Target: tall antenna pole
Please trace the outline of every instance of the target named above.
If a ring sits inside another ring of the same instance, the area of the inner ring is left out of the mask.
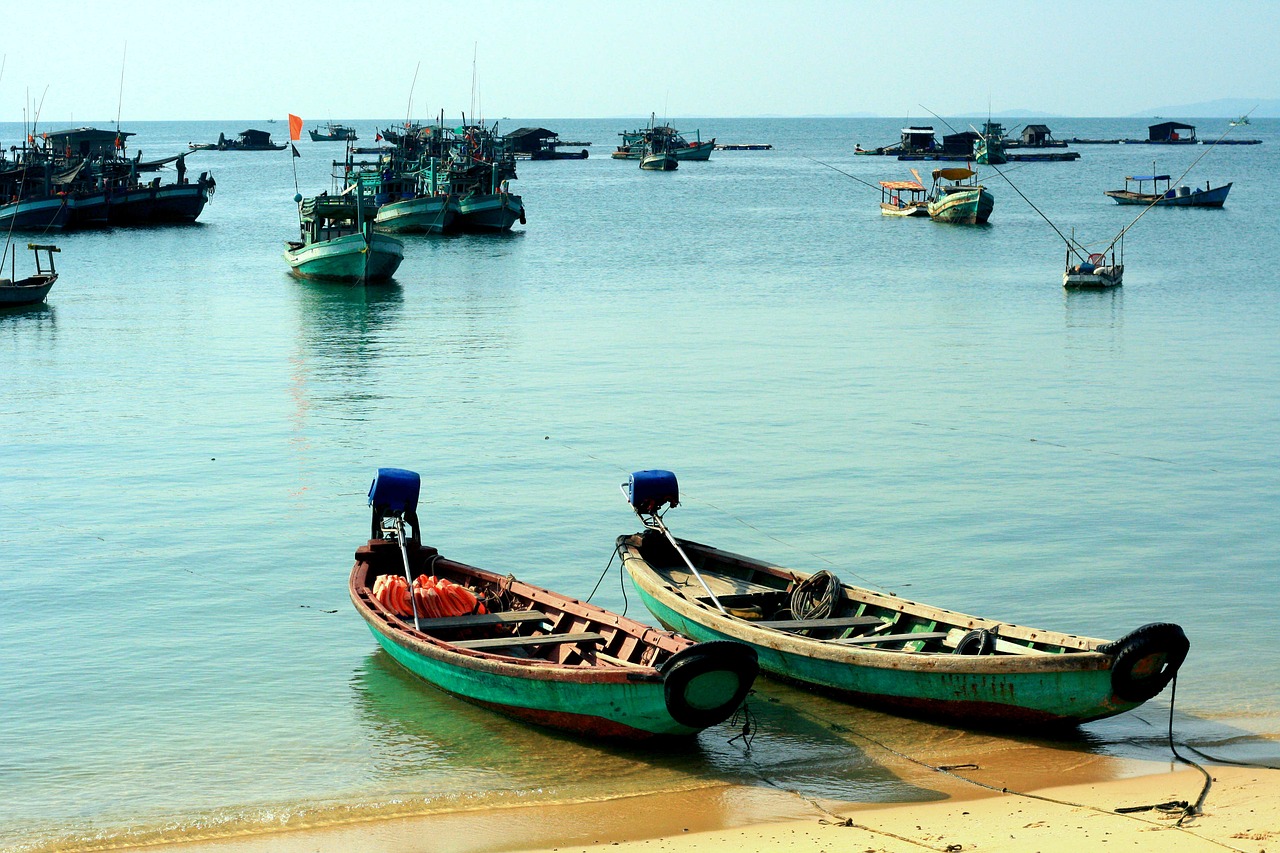
[[[118,106],[116,122],[116,137],[115,144],[117,148],[123,149],[122,141],[120,137],[120,125],[122,110],[123,84],[125,68],[125,64],[127,57],[127,40],[124,45],[118,96]]]

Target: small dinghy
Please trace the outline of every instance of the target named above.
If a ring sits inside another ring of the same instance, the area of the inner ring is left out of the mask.
[[[58,278],[52,255],[61,251],[56,245],[28,244],[36,259],[36,274],[17,280],[15,271],[17,247],[13,246],[13,255],[10,262],[11,278],[0,278],[0,308],[34,305],[45,301],[48,293]],[[47,260],[45,264],[41,264],[40,251],[45,251]],[[0,258],[0,272],[4,271],[4,258]]]
[[[1190,647],[1181,627],[1167,623],[1147,624],[1115,642],[1038,629],[963,614],[841,583],[831,572],[804,573],[673,537],[662,520],[662,511],[679,503],[675,475],[667,471],[634,472],[624,491],[646,529],[617,539],[616,550],[647,607],[665,627],[704,642],[730,640],[750,645],[765,673],[861,702],[913,714],[974,724],[1052,728],[1077,724],[1126,712],[1159,694],[1176,674]]]
[[[736,642],[697,643],[581,601],[517,580],[513,575],[493,573],[442,557],[437,549],[420,544],[416,510],[421,479],[411,470],[380,468],[369,493],[373,538],[357,550],[350,578],[350,599],[380,645],[403,667],[438,688],[510,717],[583,735],[641,739],[664,736],[688,736],[729,719],[741,705],[759,669],[753,649]]]

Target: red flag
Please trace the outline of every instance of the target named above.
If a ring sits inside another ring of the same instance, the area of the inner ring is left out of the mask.
[[[375,141],[382,141],[382,137],[379,131],[375,136]]]
[[[291,141],[296,141],[300,140],[300,136],[303,125],[303,120],[298,116],[289,113],[288,117],[290,136]]]

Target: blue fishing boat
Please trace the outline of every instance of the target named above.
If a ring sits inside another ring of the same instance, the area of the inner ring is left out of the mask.
[[[1214,188],[1207,181],[1204,188],[1184,186],[1171,187],[1171,175],[1154,175],[1126,176],[1124,189],[1104,191],[1105,195],[1124,205],[1143,205],[1222,208],[1232,186],[1231,182]],[[1145,191],[1145,185],[1148,181],[1153,185],[1150,192]],[[1130,181],[1137,184],[1137,190],[1130,190]]]

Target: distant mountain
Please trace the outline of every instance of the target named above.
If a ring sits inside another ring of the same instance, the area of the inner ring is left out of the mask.
[[[1280,99],[1244,98],[1223,98],[1217,100],[1171,106],[1156,107],[1132,115],[1131,118],[1144,118],[1161,117],[1172,118],[1217,117],[1235,118],[1251,111],[1251,118],[1280,118]]]

